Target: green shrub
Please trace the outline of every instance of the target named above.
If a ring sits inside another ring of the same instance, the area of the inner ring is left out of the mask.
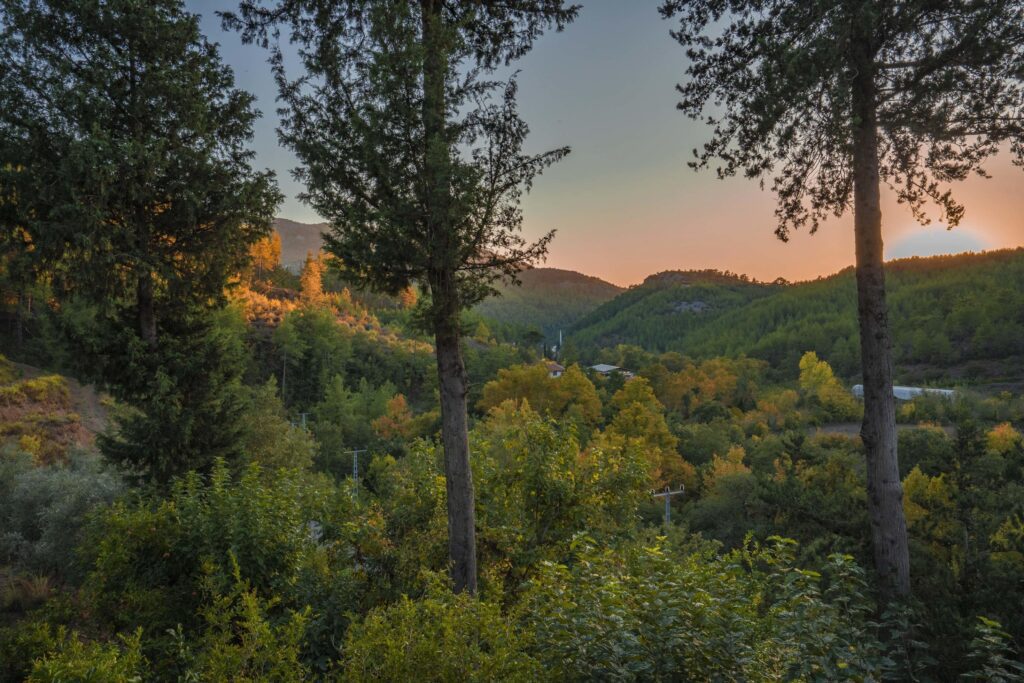
[[[159,676],[179,665],[166,653],[173,649],[174,638],[168,634],[180,630],[192,637],[208,628],[211,605],[218,604],[219,596],[234,595],[241,604],[250,599],[233,593],[239,580],[267,612],[267,621],[275,625],[310,606],[310,613],[304,616],[303,662],[323,673],[337,655],[337,644],[347,623],[346,614],[360,607],[359,598],[366,589],[369,560],[361,571],[353,567],[350,534],[365,525],[353,521],[352,498],[319,478],[286,469],[272,477],[253,464],[235,479],[224,462],[219,460],[208,477],[191,474],[175,482],[169,498],[117,502],[104,511],[89,528],[82,550],[91,569],[84,585],[92,619],[99,628],[122,631],[145,627],[144,650]],[[318,521],[319,533],[312,533],[309,522]]]
[[[579,681],[602,680],[862,680],[874,676],[881,667],[880,646],[867,626],[868,604],[862,572],[846,557],[831,558],[827,584],[819,574],[793,567],[791,542],[778,541],[774,548],[749,547],[719,558],[712,550],[673,552],[656,542],[628,547],[620,551],[594,549],[586,539],[581,539],[575,559],[568,565],[547,564],[533,582],[519,611],[522,632],[531,634],[529,651],[550,671],[554,680]]]
[[[141,653],[141,629],[130,636],[122,636],[119,643],[83,642],[77,633],[73,632],[69,635],[62,629],[58,631],[56,648],[35,662],[28,680],[31,683],[63,683],[69,681],[84,683],[124,683],[145,680],[145,661]]]
[[[343,661],[343,680],[355,682],[368,681],[411,681],[457,683],[479,681],[535,681],[541,672],[536,661],[524,652],[521,638],[496,605],[484,602],[465,594],[454,595],[447,586],[437,585],[417,601],[403,597],[395,604],[374,610],[350,628]]]
[[[117,474],[104,467],[97,457],[85,453],[73,455],[67,465],[35,467],[30,456],[9,450],[0,455],[0,563],[10,564],[22,571],[59,575],[66,579],[80,576],[74,552],[81,538],[83,528],[91,511],[117,498],[125,489]]]
[[[233,564],[234,584],[226,594],[218,594],[215,580],[206,585],[207,599],[200,611],[204,622],[200,633],[186,635],[180,626],[174,632],[182,672],[178,675],[178,680],[256,682],[269,680],[284,683],[306,681],[311,674],[299,659],[310,609],[290,613],[274,626],[267,618],[280,602],[278,598],[261,599],[240,576],[238,566]]]

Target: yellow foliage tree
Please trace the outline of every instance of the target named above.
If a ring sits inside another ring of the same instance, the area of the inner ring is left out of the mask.
[[[305,305],[314,307],[323,305],[327,300],[323,290],[323,264],[318,255],[315,259],[311,251],[307,256],[300,276],[301,298]]]
[[[269,236],[258,241],[251,246],[250,251],[256,278],[260,279],[279,265],[281,252],[281,241],[280,234],[275,231]]]
[[[611,403],[617,412],[605,431],[605,438],[618,436],[630,441],[639,443],[650,464],[654,481],[659,486],[667,485],[676,486],[683,484],[692,488],[696,482],[696,472],[692,465],[683,459],[676,450],[678,441],[669,429],[664,416],[664,407],[658,400],[646,378],[637,378],[627,382],[613,397]]]
[[[561,377],[551,377],[548,368],[543,364],[516,366],[499,370],[497,377],[485,385],[478,406],[481,410],[489,411],[509,400],[520,402],[526,399],[534,410],[542,416],[573,419],[578,425],[595,426],[601,418],[601,401],[593,384],[580,369],[578,365],[570,366]]]
[[[739,445],[733,445],[723,458],[715,454],[704,473],[703,483],[706,491],[713,491],[718,482],[725,477],[739,475],[750,474],[751,470],[744,462],[746,454],[745,449]]]
[[[417,304],[418,296],[416,289],[414,287],[410,286],[401,291],[398,296],[399,301],[404,309],[411,309]]]
[[[799,363],[800,374],[799,383],[801,389],[807,397],[818,402],[829,414],[831,418],[841,420],[851,420],[860,417],[860,406],[834,375],[832,368],[826,361],[820,359],[814,351],[804,353]]]
[[[1021,433],[1009,423],[1002,423],[990,430],[986,435],[986,445],[989,450],[1002,455],[1006,455],[1020,447],[1024,438]]]

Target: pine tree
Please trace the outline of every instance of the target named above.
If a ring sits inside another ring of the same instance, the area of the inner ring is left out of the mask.
[[[227,408],[238,369],[214,366],[233,362],[212,331],[214,312],[223,305],[225,284],[248,266],[250,245],[267,234],[279,196],[272,173],[252,171],[249,143],[255,116],[252,96],[235,88],[232,72],[221,62],[217,48],[200,34],[198,17],[185,11],[181,0],[74,2],[67,0],[0,0],[0,130],[3,138],[1,167],[22,169],[21,173],[0,175],[0,195],[17,195],[17,220],[33,244],[33,258],[49,267],[62,308],[87,313],[70,327],[89,331],[78,338],[80,370],[105,384],[117,398],[142,411],[123,427],[117,442],[118,459],[159,480],[196,464],[193,456],[231,432],[230,425],[216,424],[216,416],[227,419],[236,412]],[[163,452],[155,452],[151,438],[158,431]],[[170,423],[160,417],[178,416]]]
[[[326,300],[323,288],[323,266],[320,256],[314,257],[310,251],[306,257],[300,277],[300,289],[302,302],[307,306],[316,307],[323,305]]]
[[[776,234],[785,241],[793,229],[805,227],[814,233],[822,219],[853,209],[859,322],[865,410],[861,434],[865,446],[875,562],[882,589],[892,596],[910,592],[908,543],[897,460],[890,331],[886,304],[879,185],[886,182],[920,222],[927,222],[926,207],[934,202],[948,227],[958,224],[964,208],[953,199],[948,184],[983,171],[983,162],[1006,145],[1024,162],[1024,82],[1024,3],[1019,1],[841,0],[798,2],[790,0],[665,0],[661,15],[680,21],[672,36],[687,49],[689,80],[678,87],[682,99],[678,107],[692,118],[705,120],[715,131],[691,165],[703,169],[719,159],[718,175],[769,178],[778,199]]]
[[[510,276],[544,256],[551,234],[529,245],[519,235],[522,218],[519,201],[537,174],[569,152],[565,148],[534,156],[520,151],[528,129],[517,113],[515,80],[500,84],[486,78],[497,67],[524,55],[545,28],[560,28],[575,18],[578,8],[557,0],[454,2],[439,0],[361,2],[329,0],[242,1],[239,14],[225,16],[225,25],[242,31],[244,40],[268,46],[284,109],[281,138],[301,159],[297,176],[308,186],[304,199],[332,224],[325,246],[361,284],[395,295],[416,282],[430,297],[425,319],[434,336],[440,387],[449,525],[449,547],[456,590],[476,590],[474,499],[467,440],[467,380],[461,347],[460,312],[492,293],[495,280]],[[291,79],[277,39],[281,24],[287,25],[306,73]]]

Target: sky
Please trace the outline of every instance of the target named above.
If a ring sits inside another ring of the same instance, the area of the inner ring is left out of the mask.
[[[774,197],[755,182],[741,179],[718,180],[713,171],[694,172],[687,165],[693,150],[708,138],[708,128],[677,111],[675,85],[685,78],[685,51],[668,36],[672,25],[657,15],[658,0],[583,0],[580,18],[563,32],[543,35],[532,52],[518,62],[520,114],[532,129],[525,148],[533,153],[568,144],[573,153],[542,176],[524,201],[524,235],[535,238],[554,228],[557,232],[545,265],[579,271],[625,286],[639,283],[648,275],[665,270],[718,268],[769,281],[781,276],[793,282],[828,275],[854,263],[852,215],[825,223],[816,234],[794,233],[786,244],[774,237]],[[923,228],[890,194],[883,197],[883,232],[888,258],[1024,246],[1024,172],[1003,155],[987,164],[992,179],[971,179],[954,187],[955,196],[967,206],[962,224],[950,232],[936,224]],[[314,210],[295,199],[301,188],[290,176],[296,158],[277,144],[275,90],[263,49],[242,45],[237,34],[223,32],[214,12],[235,7],[231,0],[185,0],[189,9],[202,15],[205,34],[221,45],[223,59],[234,68],[238,86],[255,94],[263,116],[256,127],[256,166],[275,169],[286,200],[277,214],[300,222],[320,222]]]

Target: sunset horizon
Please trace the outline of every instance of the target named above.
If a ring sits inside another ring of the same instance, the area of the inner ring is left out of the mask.
[[[695,681],[1024,681],[1024,0],[0,0],[0,681],[230,681],[292,683],[555,683]]]

